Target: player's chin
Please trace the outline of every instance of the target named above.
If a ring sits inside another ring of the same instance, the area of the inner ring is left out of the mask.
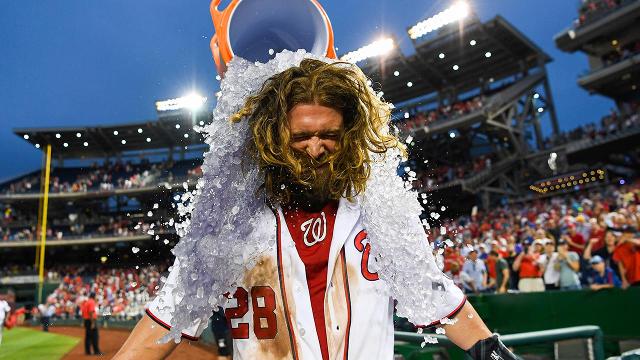
[[[318,183],[322,183],[326,182],[330,179],[333,174],[333,172],[328,162],[323,164],[321,164],[314,169],[315,175],[315,182]]]
[[[330,170],[329,163],[326,163],[318,165],[315,169],[320,172],[324,172],[328,173]]]

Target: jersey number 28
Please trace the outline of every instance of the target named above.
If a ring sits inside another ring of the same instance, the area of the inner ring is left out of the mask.
[[[265,286],[255,286],[250,289],[251,293],[251,303],[253,311],[253,329],[254,333],[258,339],[274,339],[277,333],[277,318],[275,312],[276,304],[275,297],[275,293],[271,287]],[[238,287],[233,297],[237,300],[237,307],[226,307],[225,313],[233,339],[249,339],[249,324],[241,322],[235,328],[232,324],[232,319],[241,319],[246,315],[249,309],[249,293],[243,287]]]

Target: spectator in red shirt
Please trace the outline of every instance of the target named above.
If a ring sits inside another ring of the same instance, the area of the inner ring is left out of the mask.
[[[612,259],[618,264],[622,281],[622,287],[625,289],[631,286],[640,286],[640,240],[631,238],[628,233],[620,238],[619,243],[614,251]]]
[[[91,347],[93,347],[94,355],[102,355],[98,345],[98,337],[97,314],[97,308],[95,300],[95,293],[91,292],[87,300],[84,301],[81,306],[81,311],[85,329],[85,355],[91,355]]]
[[[545,289],[544,283],[541,277],[541,271],[538,261],[541,250],[541,246],[536,244],[531,244],[524,249],[516,258],[513,264],[513,270],[519,273],[518,289],[522,292],[529,292],[544,291]]]
[[[591,219],[591,232],[589,241],[592,246],[592,252],[597,251],[605,246],[604,237],[605,239],[605,230],[595,219]]]
[[[443,271],[446,272],[450,270],[453,263],[457,263],[459,266],[461,268],[465,261],[464,257],[460,255],[459,249],[456,247],[445,247],[444,262],[444,267]]]
[[[568,232],[563,236],[569,245],[569,251],[574,251],[580,255],[584,252],[586,242],[582,234],[579,233],[576,229],[575,224],[570,224],[568,227]]]

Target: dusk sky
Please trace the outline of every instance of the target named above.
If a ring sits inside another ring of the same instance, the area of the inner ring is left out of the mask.
[[[208,1],[200,0],[119,0],[97,1],[75,0],[21,1],[3,0],[0,15],[0,140],[3,155],[0,159],[1,180],[39,169],[43,153],[12,133],[14,127],[32,127],[84,126],[125,123],[156,118],[154,104],[156,100],[178,97],[194,90],[213,98],[218,84],[208,41],[213,33]],[[576,84],[577,76],[587,69],[587,57],[580,53],[568,54],[558,51],[552,37],[569,26],[577,14],[578,0],[543,0],[535,1],[509,0],[469,0],[470,5],[484,22],[500,14],[548,53],[554,60],[547,66],[561,129],[570,129],[587,122],[596,121],[614,105],[609,99],[590,95]],[[339,54],[355,49],[372,41],[384,34],[393,34],[400,40],[403,52],[410,55],[412,47],[406,32],[407,27],[448,7],[452,1],[393,0],[320,0],[331,19]]]

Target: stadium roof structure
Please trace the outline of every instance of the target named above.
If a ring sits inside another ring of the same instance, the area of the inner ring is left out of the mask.
[[[456,23],[443,28],[436,37],[423,41],[414,41],[415,54],[406,57],[397,49],[383,57],[369,59],[360,68],[375,82],[380,83],[385,99],[397,104],[432,93],[452,91],[458,94],[480,87],[486,82],[496,81],[515,75],[525,73],[530,69],[537,68],[552,60],[548,55],[501,16],[497,16],[483,24],[477,17],[474,16],[461,27]]]
[[[23,138],[37,148],[44,149],[46,144],[51,144],[53,156],[60,158],[90,158],[114,156],[126,152],[141,151],[157,149],[172,149],[176,147],[181,147],[205,144],[202,135],[194,130],[194,126],[203,125],[211,121],[211,112],[203,111],[192,115],[182,114],[153,120],[113,125],[77,127],[23,128],[12,129],[14,133]]]
[[[577,28],[569,28],[554,36],[557,47],[566,52],[574,52],[579,50],[591,55],[596,55],[602,51],[600,46],[594,45],[603,42],[608,43],[612,40],[610,35],[629,29],[640,20],[640,1],[636,0],[626,0],[621,2],[620,6],[611,10],[604,12],[598,19]]]
[[[591,93],[597,93],[611,98],[620,104],[637,98],[640,85],[640,56],[637,52],[625,53],[630,48],[634,49],[636,42],[640,41],[640,34],[637,30],[639,26],[633,26],[640,21],[640,0],[622,0],[611,8],[600,8],[591,20],[579,26],[568,28],[554,37],[556,46],[563,51],[570,52],[581,51],[588,56],[589,70],[578,78],[578,84]],[[622,54],[621,58],[616,58],[615,52]]]

